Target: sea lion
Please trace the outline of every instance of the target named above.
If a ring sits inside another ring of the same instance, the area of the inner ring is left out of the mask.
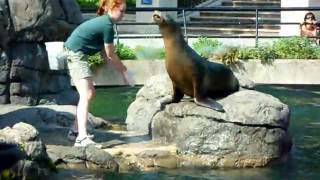
[[[180,25],[175,22],[169,15],[163,16],[158,12],[154,12],[153,18],[157,25],[158,25],[163,38],[165,50],[165,66],[173,85],[173,96],[168,99],[164,99],[160,103],[162,107],[164,104],[180,102],[184,95],[185,94],[193,98],[195,103],[201,106],[207,107],[215,110],[224,112],[223,107],[212,99],[226,96],[234,92],[239,90],[239,82],[230,69],[225,65],[209,61],[195,52],[185,41],[181,31]]]

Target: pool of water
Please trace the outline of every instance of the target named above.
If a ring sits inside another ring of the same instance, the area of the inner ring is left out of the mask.
[[[258,91],[270,94],[278,98],[283,102],[289,105],[291,112],[290,131],[293,141],[293,146],[288,158],[285,162],[272,165],[262,168],[234,169],[220,169],[200,170],[184,169],[171,171],[167,170],[158,172],[140,173],[125,173],[119,174],[105,173],[99,177],[104,179],[129,180],[135,180],[139,179],[144,180],[158,179],[169,180],[207,179],[228,180],[249,180],[253,179],[266,180],[283,180],[300,179],[315,180],[320,179],[320,86],[293,86],[259,85],[257,88]],[[129,105],[134,99],[139,87],[134,88],[116,87],[110,88],[97,88],[97,97],[93,102],[90,112],[97,116],[116,121],[124,122],[126,115],[126,111]]]

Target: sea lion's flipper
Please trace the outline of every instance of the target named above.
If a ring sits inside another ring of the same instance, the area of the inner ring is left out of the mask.
[[[221,112],[225,112],[222,105],[217,102],[213,100],[208,98],[204,99],[194,98],[194,102],[199,105],[205,107]]]
[[[166,104],[168,104],[172,103],[173,99],[172,95],[167,95],[169,96],[166,96],[158,100],[158,102],[160,109],[163,109]]]
[[[161,109],[167,104],[173,103],[177,103],[180,102],[184,95],[183,92],[178,89],[177,89],[175,85],[173,85],[173,95],[171,96],[166,96],[162,98],[159,100],[160,108]]]

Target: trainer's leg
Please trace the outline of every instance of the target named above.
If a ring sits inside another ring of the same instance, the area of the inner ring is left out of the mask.
[[[91,100],[95,95],[95,90],[93,84],[92,78],[85,78],[83,79],[77,80],[74,84],[79,94],[79,100],[77,108],[76,116],[78,128],[78,138],[87,136],[87,127],[88,115],[89,105]]]

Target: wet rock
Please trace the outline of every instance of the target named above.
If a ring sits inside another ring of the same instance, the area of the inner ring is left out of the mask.
[[[109,170],[114,172],[118,172],[119,170],[119,166],[118,164],[110,154],[101,149],[99,149],[93,146],[84,147],[62,146],[49,145],[48,148],[48,152],[49,156],[53,161],[53,163],[59,166],[61,165],[65,167],[72,168],[76,167],[77,168],[81,167],[87,168],[93,170]]]
[[[192,101],[186,98],[181,102],[166,105],[164,109],[160,109],[157,103],[158,99],[164,97],[170,92],[168,78],[164,76],[152,77],[138,93],[136,99],[129,107],[126,121],[128,129],[142,132],[152,134],[152,140],[167,144],[176,144],[182,155],[187,154],[198,156],[206,155],[210,157],[212,166],[237,167],[248,167],[263,166],[272,161],[284,155],[290,150],[291,144],[291,139],[288,132],[289,120],[290,114],[289,107],[276,98],[270,95],[251,90],[242,90],[217,101],[224,106],[225,113],[218,112],[210,109],[198,106]]]
[[[56,126],[67,127],[69,128],[74,122],[75,115],[76,111],[76,106],[70,105],[42,105],[34,106],[12,105],[0,105],[0,128],[3,128],[7,126],[12,126],[17,123],[24,122],[32,125],[38,128],[43,126],[45,127]],[[89,114],[89,119],[88,128],[91,129],[97,128],[106,129],[110,129],[113,125],[109,122],[101,118],[93,116],[92,114]]]
[[[43,144],[38,135],[39,135],[38,131],[32,126],[28,124],[24,123],[17,123],[12,128],[8,127],[4,128],[5,129],[0,129],[0,142],[6,144],[14,144],[18,146],[22,154],[23,152],[23,156],[24,157],[20,156],[20,160],[9,169],[9,171],[16,175],[17,178],[26,179],[41,179],[49,175],[52,169],[54,169],[49,158],[47,154],[45,145]]]

